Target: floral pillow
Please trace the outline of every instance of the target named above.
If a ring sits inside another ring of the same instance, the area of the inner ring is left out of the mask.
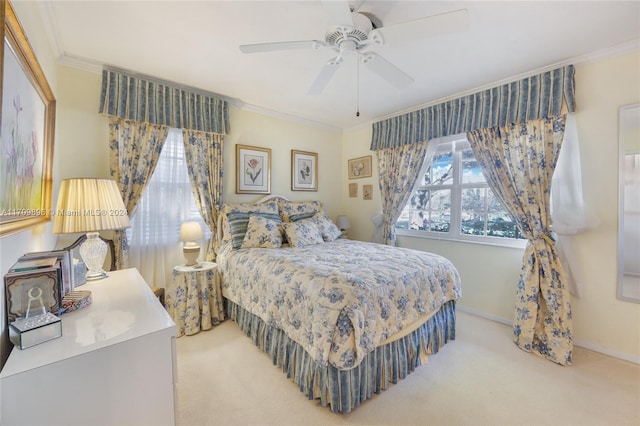
[[[282,224],[290,247],[303,247],[309,245],[319,244],[324,242],[321,234],[317,226],[312,219],[295,222],[283,222]]]
[[[321,211],[313,215],[312,219],[318,228],[324,241],[328,242],[333,241],[340,237],[342,233],[339,229],[325,212]]]
[[[279,208],[279,212],[283,222],[292,222],[311,217],[322,209],[322,203],[318,201],[292,202],[290,201],[280,200],[278,204]]]
[[[261,216],[272,220],[279,221],[280,217],[278,213],[278,203],[274,202],[256,204],[254,203],[243,203],[231,205],[225,205],[224,209],[230,229],[232,241],[232,245],[234,249],[239,249],[244,241],[250,216],[255,215]]]
[[[282,244],[279,216],[277,221],[257,215],[250,215],[245,236],[240,248],[280,248]]]

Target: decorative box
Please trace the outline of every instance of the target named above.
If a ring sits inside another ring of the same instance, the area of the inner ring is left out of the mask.
[[[21,349],[25,349],[36,345],[62,336],[62,326],[60,318],[50,313],[27,318],[20,318],[9,324],[9,337],[12,343]]]
[[[74,290],[64,296],[62,302],[63,314],[87,307],[92,303],[91,291]]]

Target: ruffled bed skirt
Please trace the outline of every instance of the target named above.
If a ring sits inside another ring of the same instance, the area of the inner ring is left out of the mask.
[[[225,298],[226,312],[253,341],[253,343],[270,356],[274,365],[278,366],[298,385],[299,389],[311,399],[319,398],[323,406],[330,405],[332,411],[348,413],[362,402],[404,378],[422,363],[421,359],[427,355],[436,353],[449,339],[455,339],[455,301],[449,301],[423,325],[406,336],[377,348],[366,356],[358,366],[349,370],[340,370],[330,364],[325,366],[319,364],[311,358],[301,345],[290,339],[282,330],[269,326],[260,318]]]

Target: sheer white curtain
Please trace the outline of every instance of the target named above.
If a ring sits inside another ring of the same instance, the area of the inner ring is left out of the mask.
[[[575,115],[571,113],[566,115],[565,130],[562,145],[553,177],[551,191],[551,207],[552,229],[557,235],[556,247],[568,281],[570,290],[573,295],[580,297],[582,293],[582,270],[579,266],[578,254],[575,249],[575,236],[599,225],[599,218],[587,210],[583,199],[582,176],[579,143]]]
[[[137,268],[148,283],[153,286],[165,288],[171,279],[173,267],[183,263],[182,245],[179,241],[179,234],[181,223],[191,220],[201,220],[191,189],[185,159],[183,138],[181,129],[171,129],[168,135],[153,175],[145,191],[131,220],[131,226],[128,230],[129,250],[129,266]]]

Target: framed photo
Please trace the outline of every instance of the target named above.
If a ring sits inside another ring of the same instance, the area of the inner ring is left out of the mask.
[[[50,87],[9,1],[2,1],[0,5],[5,8],[2,68],[2,89],[0,141],[0,188],[0,236],[9,235],[36,224],[49,221],[51,217],[54,132],[55,112],[55,99]]]
[[[45,311],[58,316],[61,312],[61,269],[56,267],[37,269],[38,270],[19,272],[11,272],[6,274],[4,278],[6,295],[6,305],[8,322],[25,317],[29,308],[35,309],[44,305]]]
[[[236,181],[236,193],[251,193],[270,194],[270,183],[271,149],[242,145],[236,145],[236,168],[237,172]]]
[[[358,191],[358,184],[356,183],[350,183],[349,186],[349,197],[357,197]]]
[[[73,261],[72,255],[70,250],[62,249],[60,250],[37,252],[32,252],[24,254],[19,260],[32,260],[53,257],[57,258],[61,267],[61,278],[62,296],[74,290],[75,286],[74,280]]]
[[[372,156],[365,156],[348,160],[348,178],[351,179],[363,178],[372,176]]]
[[[373,185],[363,185],[363,200],[372,200],[373,196]]]
[[[291,191],[318,191],[318,153],[293,150],[291,152],[291,171],[292,175],[291,180]]]

